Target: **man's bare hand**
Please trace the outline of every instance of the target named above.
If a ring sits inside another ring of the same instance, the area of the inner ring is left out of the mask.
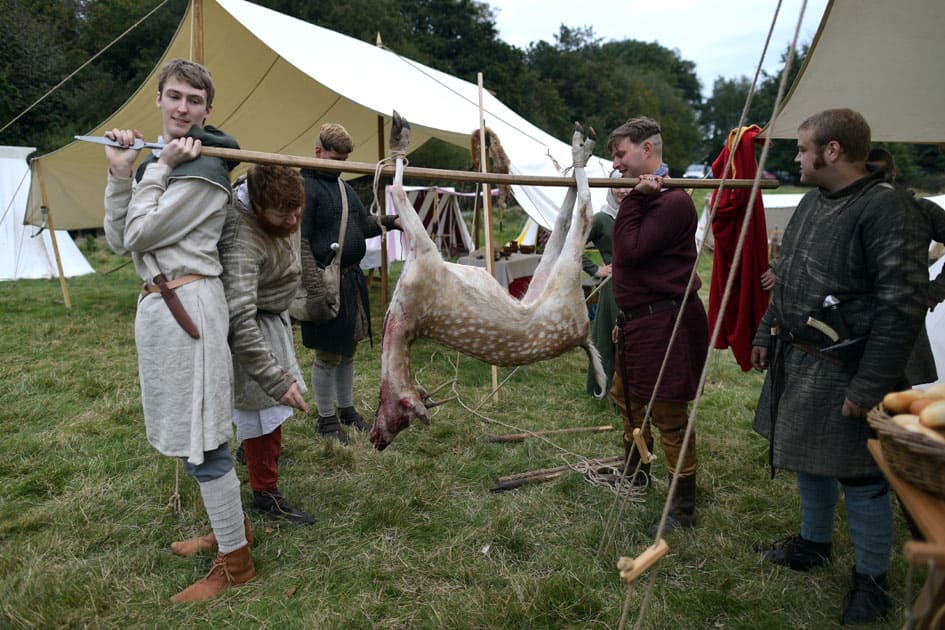
[[[106,146],[105,150],[106,158],[109,163],[109,171],[114,177],[125,178],[131,177],[133,164],[137,158],[139,151],[116,147]],[[143,134],[138,130],[114,128],[104,133],[106,138],[117,142],[126,147],[132,146],[135,140],[144,138]]]
[[[597,278],[605,278],[611,275],[612,271],[612,265],[610,264],[599,266],[596,275]]]
[[[645,174],[640,176],[638,184],[633,188],[636,190],[647,195],[656,193],[660,191],[662,187],[662,177],[660,176],[649,174]]]
[[[282,397],[279,402],[284,405],[298,409],[306,413],[309,411],[309,407],[303,398],[302,393],[297,383],[293,382],[289,389]]]
[[[766,370],[769,366],[769,351],[767,347],[763,346],[753,346],[751,352],[751,364],[754,369],[760,372]]]
[[[200,154],[202,144],[200,140],[189,137],[182,137],[169,141],[161,151],[158,162],[168,166],[172,169],[180,164],[196,159]]]
[[[866,409],[860,406],[849,399],[845,399],[841,410],[844,417],[865,417],[866,413]]]
[[[764,291],[770,291],[774,288],[776,281],[776,276],[773,270],[769,268],[761,275],[760,280],[761,286]]]

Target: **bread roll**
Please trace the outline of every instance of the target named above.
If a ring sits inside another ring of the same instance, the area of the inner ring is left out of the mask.
[[[945,398],[945,382],[928,388],[926,391],[926,397],[935,398]]]
[[[901,427],[906,428],[911,425],[918,425],[920,422],[919,416],[912,414],[899,414],[892,417],[892,422]]]
[[[921,424],[927,427],[938,429],[945,428],[945,400],[938,400],[927,406],[921,411],[920,416]]]
[[[913,425],[909,425],[905,427],[906,430],[920,434],[938,443],[945,445],[945,437],[940,433],[921,424],[917,424]]]
[[[911,403],[925,396],[925,392],[917,389],[912,389],[899,392],[890,393],[885,396],[882,402],[885,408],[893,414],[905,413],[908,410]]]
[[[908,410],[910,414],[919,414],[924,409],[931,404],[943,400],[938,398],[923,397],[912,402],[909,406]]]

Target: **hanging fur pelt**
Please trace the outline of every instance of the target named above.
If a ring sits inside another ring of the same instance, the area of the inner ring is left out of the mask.
[[[510,161],[496,133],[486,126],[485,130],[486,148],[491,166],[488,172],[506,174],[510,173]],[[475,130],[470,135],[471,171],[481,171],[480,157],[481,153],[480,136],[480,130]],[[497,201],[498,206],[504,209],[511,194],[511,188],[507,185],[498,186],[499,194]]]

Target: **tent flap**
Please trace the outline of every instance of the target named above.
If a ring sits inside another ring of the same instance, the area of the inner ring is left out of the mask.
[[[945,84],[939,64],[945,51],[942,34],[945,30],[945,3],[940,0],[915,0],[906,4],[877,0],[833,0],[827,8],[804,65],[780,110],[775,124],[764,132],[767,137],[795,139],[800,124],[810,115],[826,109],[848,107],[860,112],[871,126],[873,142],[945,143],[945,118],[941,114],[941,105],[945,100]]]
[[[204,24],[204,61],[213,74],[217,90],[209,122],[235,136],[244,149],[293,155],[311,155],[317,129],[325,122],[342,123],[351,133],[356,144],[350,159],[361,162],[378,161],[377,116],[389,121],[394,108],[412,122],[412,149],[433,137],[467,149],[469,133],[479,128],[479,86],[399,56],[393,52],[241,0],[203,0]],[[103,224],[103,200],[106,172],[101,146],[76,142],[39,158],[48,204],[55,212],[57,227],[71,229],[98,227]],[[535,175],[559,175],[558,168],[571,165],[571,147],[528,122],[486,91],[483,95],[485,123],[496,132],[512,162],[512,173]],[[89,134],[100,135],[114,127],[139,129],[148,140],[160,135],[160,118],[155,111],[157,71],[169,58],[190,56],[192,6],[160,62],[128,102]],[[550,228],[566,192],[564,188],[515,186],[513,191],[519,204],[537,223]],[[42,192],[35,172],[26,221],[39,225]],[[610,171],[610,161],[595,159],[587,166],[590,177],[606,177]],[[591,189],[595,208],[604,204],[605,189]]]

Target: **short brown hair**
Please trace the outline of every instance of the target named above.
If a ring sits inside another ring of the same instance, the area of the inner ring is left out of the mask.
[[[168,78],[175,77],[197,89],[203,89],[206,94],[207,106],[212,105],[215,94],[214,82],[208,69],[201,64],[180,58],[175,58],[166,63],[160,71],[158,79],[159,94],[163,93],[164,86]]]
[[[648,139],[658,136],[653,142],[654,146],[662,148],[661,129],[659,124],[651,118],[643,116],[641,117],[632,118],[612,131],[608,140],[608,149],[612,152],[615,145],[621,138],[627,138],[634,144],[639,144]]]
[[[304,203],[304,189],[302,177],[297,169],[279,165],[257,164],[250,167],[247,173],[247,181],[250,199],[259,212],[268,209],[290,211],[301,207]]]
[[[832,141],[837,141],[848,161],[857,162],[866,161],[870,149],[871,139],[871,130],[865,119],[860,113],[848,108],[839,108],[821,111],[809,117],[799,126],[798,130],[810,130],[812,134],[812,140],[821,149]]]
[[[342,125],[337,123],[325,123],[320,127],[317,141],[317,145],[324,149],[344,154],[350,154],[354,149],[352,137]]]

